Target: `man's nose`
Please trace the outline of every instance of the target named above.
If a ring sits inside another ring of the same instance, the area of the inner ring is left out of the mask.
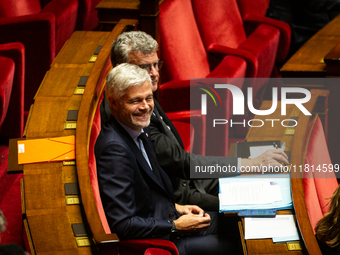
[[[149,107],[149,106],[146,100],[142,100],[140,104],[139,105],[139,109],[147,110]]]
[[[151,65],[151,69],[149,75],[150,73],[151,78],[153,76],[156,76],[158,74],[158,70],[156,69],[154,65]]]

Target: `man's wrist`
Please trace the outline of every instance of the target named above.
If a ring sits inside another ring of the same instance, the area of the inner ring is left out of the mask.
[[[171,233],[177,233],[178,231],[176,227],[175,222],[170,220],[169,222],[172,224]]]

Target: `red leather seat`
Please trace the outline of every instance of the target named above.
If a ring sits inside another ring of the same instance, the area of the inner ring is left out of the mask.
[[[216,56],[234,55],[244,58],[247,62],[247,70],[246,77],[253,78],[270,78],[274,68],[279,41],[280,31],[274,27],[266,25],[259,25],[254,32],[252,30],[250,35],[245,33],[247,32],[237,5],[236,0],[215,1],[197,0],[192,0],[192,3],[196,21],[206,50],[212,53]],[[256,94],[265,84],[255,81],[247,85],[253,87],[253,98]]]
[[[247,63],[247,68],[246,77],[255,79],[247,79],[243,87],[244,93],[247,93],[248,88],[252,88],[252,96],[254,108],[258,109],[268,86],[268,81],[269,77],[279,77],[278,72],[275,65],[276,61],[283,61],[286,57],[288,53],[290,39],[290,35],[286,35],[286,30],[282,28],[281,24],[290,32],[289,25],[282,23],[278,23],[274,20],[252,14],[248,14],[242,19],[236,0],[212,1],[214,0],[192,0],[192,4],[198,28],[204,44],[205,49],[209,52],[210,63],[213,68],[222,57],[230,55],[242,57]],[[235,136],[245,136],[247,129],[243,127],[234,131]],[[244,119],[238,120],[239,115],[235,117],[237,122],[242,122]],[[247,116],[250,120],[253,116]]]
[[[227,56],[221,60],[219,64],[214,68],[210,68],[207,53],[205,49],[198,30],[190,0],[166,0],[160,6],[160,17],[159,15],[160,27],[161,43],[160,47],[161,57],[164,61],[161,77],[162,82],[167,82],[160,87],[160,102],[163,109],[166,113],[173,112],[193,110],[199,110],[201,105],[197,104],[194,108],[190,106],[190,82],[190,78],[242,78],[234,84],[242,89],[246,68],[246,61],[238,57],[232,56]],[[217,138],[215,130],[209,130],[216,112],[210,108],[211,112],[207,114],[207,133],[205,139],[211,143],[207,143],[206,152],[207,155],[215,155],[217,150],[219,155],[228,155],[228,141],[229,131],[228,127],[223,127]],[[228,120],[231,115],[229,105],[231,101],[231,96],[229,91],[225,90],[219,94],[224,106],[219,109],[220,117]],[[198,129],[194,125],[195,133]]]
[[[249,25],[254,24],[252,25],[261,24],[267,24],[274,27],[278,28],[280,31],[280,41],[276,59],[279,62],[284,62],[287,57],[290,45],[291,35],[291,30],[290,25],[286,23],[278,20],[272,19],[265,17],[269,4],[269,0],[259,0],[255,1],[249,0],[237,0],[238,5],[243,21]]]
[[[305,167],[308,167],[309,171],[305,170],[303,182],[304,187],[305,201],[311,225],[314,231],[317,222],[322,218],[325,213],[329,211],[330,204],[328,204],[329,200],[338,184],[334,171],[326,170],[331,169],[330,166],[333,167],[329,154],[322,124],[318,117],[312,129],[311,134],[308,140],[308,145],[305,158]]]
[[[33,101],[34,96],[45,74],[55,57],[66,41],[72,34],[75,29],[78,7],[78,0],[51,0],[46,6],[42,6],[39,0],[18,0],[14,1],[0,0],[0,43],[21,42],[25,47],[26,60],[25,95],[25,111],[28,112],[29,108]]]

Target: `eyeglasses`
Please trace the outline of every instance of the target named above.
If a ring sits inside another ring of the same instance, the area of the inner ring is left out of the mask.
[[[152,65],[154,67],[156,71],[158,71],[162,68],[163,64],[163,61],[159,60],[158,59],[155,63],[151,64],[143,64],[137,65],[141,68],[144,69],[149,73],[150,73],[152,69]]]

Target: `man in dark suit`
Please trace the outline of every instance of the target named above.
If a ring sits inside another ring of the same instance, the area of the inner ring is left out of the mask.
[[[288,164],[287,157],[285,153],[280,150],[271,150],[254,159],[242,159],[234,157],[217,157],[197,155],[192,154],[185,151],[182,141],[176,129],[155,99],[155,106],[150,125],[151,134],[151,138],[156,154],[158,162],[167,173],[171,179],[175,194],[175,202],[181,204],[192,204],[197,205],[205,210],[218,211],[219,207],[218,192],[218,179],[190,180],[190,165],[199,166],[213,165],[228,166],[237,166],[239,170],[240,166],[264,165],[280,166],[279,160]],[[123,63],[129,63],[137,65],[147,70],[151,78],[153,86],[153,92],[157,91],[159,79],[159,71],[162,66],[162,62],[158,57],[157,53],[158,49],[158,43],[149,35],[141,31],[123,32],[112,45],[111,52],[111,60],[113,67]],[[111,115],[107,101],[103,100],[100,111],[101,113],[102,125]],[[182,172],[184,179],[178,178],[174,175],[174,172]],[[230,176],[241,173],[238,172],[234,173],[230,173]]]
[[[132,239],[156,237],[170,240],[174,242],[181,255],[190,254],[239,254],[236,240],[238,235],[227,228],[223,228],[217,224],[215,213],[209,214],[197,206],[184,206],[175,204],[173,194],[172,185],[168,176],[158,164],[149,135],[149,125],[154,106],[151,80],[149,74],[144,70],[135,65],[127,64],[122,64],[112,69],[107,78],[106,98],[112,115],[102,128],[95,145],[95,152],[101,198],[107,219],[112,232],[117,233],[120,239]],[[177,171],[179,175],[182,171]]]

